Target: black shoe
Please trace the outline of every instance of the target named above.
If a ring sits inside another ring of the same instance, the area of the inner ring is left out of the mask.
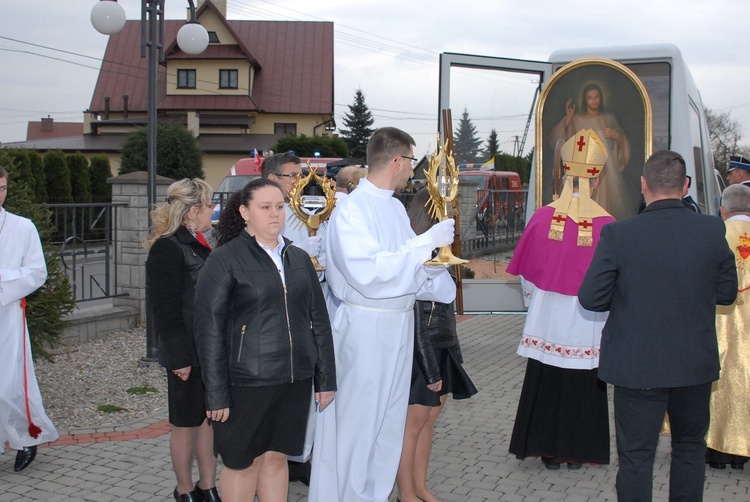
[[[710,468],[720,470],[724,470],[726,467],[726,463],[723,462],[709,461],[708,464]]]
[[[185,494],[179,494],[176,487],[173,493],[176,502],[201,502],[202,499],[198,498],[196,491],[192,491]]]
[[[196,483],[194,491],[195,491],[198,500],[204,502],[222,502],[217,489],[215,486],[209,489],[205,490],[201,489],[198,483]]]
[[[311,469],[311,463],[309,462],[300,463],[291,461],[288,462],[289,470],[289,481],[293,482],[297,481],[302,483],[308,487],[310,483]]]
[[[37,446],[31,446],[29,447],[25,447],[20,450],[18,450],[15,461],[14,470],[15,472],[19,472],[23,470],[30,465],[35,458],[37,450]]]
[[[730,462],[732,463],[730,465],[732,469],[737,470],[744,470],[744,463],[742,462]]]
[[[567,462],[567,468],[570,470],[580,470],[583,464],[579,463]]]
[[[555,460],[549,457],[542,457],[542,461],[545,467],[549,470],[559,470],[562,462],[558,461]]]

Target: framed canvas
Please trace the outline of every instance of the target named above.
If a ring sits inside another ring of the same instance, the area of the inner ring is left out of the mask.
[[[550,203],[562,187],[559,154],[559,146],[581,129],[593,129],[607,148],[608,158],[592,197],[614,217],[620,219],[636,214],[641,203],[640,180],[643,165],[651,153],[652,137],[650,100],[645,87],[633,72],[621,64],[608,59],[593,58],[575,61],[564,66],[555,73],[541,93],[536,116],[536,198],[538,207]]]

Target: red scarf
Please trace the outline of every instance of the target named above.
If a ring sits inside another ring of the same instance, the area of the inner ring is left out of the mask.
[[[196,229],[192,229],[185,224],[182,225],[195,237],[198,242],[210,251],[212,251],[212,248],[201,232]]]

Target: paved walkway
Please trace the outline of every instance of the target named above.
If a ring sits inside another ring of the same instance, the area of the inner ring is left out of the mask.
[[[507,450],[526,361],[514,354],[524,319],[523,315],[468,316],[458,324],[466,368],[480,390],[478,395],[466,401],[449,401],[436,427],[429,484],[442,502],[522,501],[527,502],[554,500],[577,501],[600,501],[615,500],[614,479],[616,472],[614,435],[612,445],[612,466],[585,467],[578,471],[546,471],[538,460],[517,461]],[[113,428],[72,431],[53,444],[40,447],[36,461],[21,474],[13,473],[14,451],[0,457],[0,502],[11,501],[169,501],[175,485],[169,457],[168,425],[163,414]],[[705,501],[750,501],[750,471],[715,471],[707,468]],[[667,500],[669,459],[668,437],[663,437],[657,452],[654,481],[655,500]],[[289,501],[305,501],[307,488],[299,483],[291,483]]]

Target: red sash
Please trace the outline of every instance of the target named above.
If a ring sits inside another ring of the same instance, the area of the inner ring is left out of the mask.
[[[25,403],[27,419],[29,424],[28,430],[31,437],[37,438],[43,430],[33,423],[31,416],[28,392],[27,363],[27,359],[26,328],[26,302],[25,298],[22,298],[20,304],[23,314],[23,328],[22,332],[23,344],[23,369],[24,373],[23,378],[24,385]]]

